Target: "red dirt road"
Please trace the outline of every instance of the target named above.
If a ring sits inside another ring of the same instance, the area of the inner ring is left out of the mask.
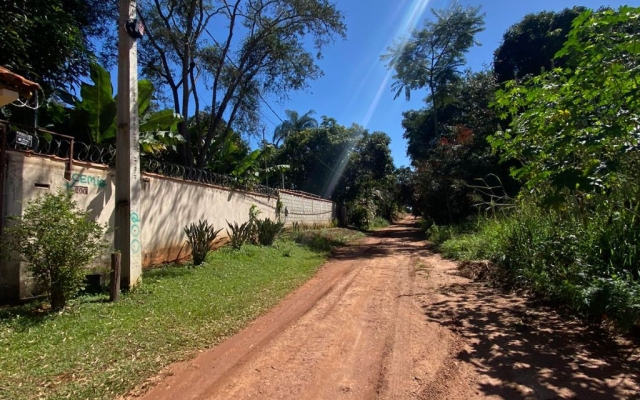
[[[419,231],[407,221],[375,233],[364,241],[340,249],[315,277],[285,299],[282,303],[238,334],[189,361],[172,365],[143,399],[379,399],[589,399],[640,398],[640,354],[633,343],[588,330],[576,321],[562,319],[551,310],[530,307],[525,299],[505,294],[459,276],[455,265],[428,251]]]

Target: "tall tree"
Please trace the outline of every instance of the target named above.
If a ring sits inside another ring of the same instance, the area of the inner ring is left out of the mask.
[[[640,136],[638,132],[640,116],[640,95],[638,91],[638,71],[640,67],[640,7],[625,6],[616,11],[606,10],[598,12],[586,11],[578,17],[558,57],[567,57],[568,68],[551,70],[522,84],[509,82],[504,90],[496,94],[496,108],[505,115],[513,118],[510,128],[491,137],[491,145],[500,152],[503,160],[517,159],[520,163],[512,174],[527,184],[529,189],[549,195],[551,201],[566,198],[568,191],[605,195],[616,193],[624,183],[631,183],[638,191],[638,163],[640,159]],[[640,209],[638,198],[634,199],[636,210]]]
[[[389,145],[391,140],[388,135],[382,132],[369,133],[366,129],[350,153],[349,161],[345,168],[333,197],[334,200],[351,205],[366,204],[373,214],[378,215],[391,220],[396,209],[396,178],[394,174],[395,169]]]
[[[490,174],[499,177],[500,182],[493,178],[491,185],[503,184],[506,191],[510,194],[518,190],[508,178],[507,166],[499,166],[497,157],[492,154],[487,138],[499,129],[499,119],[497,113],[488,106],[495,100],[494,94],[498,86],[492,72],[481,72],[473,73],[468,70],[465,75],[446,89],[451,99],[440,111],[441,121],[441,134],[436,136],[431,122],[434,112],[430,107],[420,110],[413,110],[405,113],[403,123],[405,130],[404,136],[408,143],[407,153],[411,159],[416,171],[415,178],[418,211],[429,216],[439,223],[450,223],[464,220],[473,210],[473,204],[482,200],[491,200],[485,197],[480,198],[469,185],[477,183],[476,179],[486,177]]]
[[[563,67],[565,63],[565,58],[554,58],[555,54],[561,49],[571,28],[572,23],[578,15],[587,9],[583,7],[566,8],[559,12],[552,12],[548,11],[526,15],[523,20],[513,25],[504,33],[502,42],[494,54],[494,70],[499,83],[514,79],[521,79],[529,75],[538,75],[544,71],[548,71],[554,67]]]
[[[337,123],[334,119],[323,116],[323,120],[319,127],[291,134],[280,149],[275,157],[275,164],[290,165],[290,169],[285,175],[285,186],[292,189],[302,190],[325,197],[331,197],[350,158],[350,153],[353,147],[364,132],[363,128],[356,125],[348,128]]]
[[[192,131],[201,132],[202,136],[195,139],[197,147],[184,146],[183,161],[188,165],[205,166],[211,156],[211,144],[220,132],[219,127],[223,124],[240,132],[257,131],[259,103],[264,94],[286,97],[288,91],[304,89],[308,81],[320,76],[321,72],[314,59],[321,56],[322,48],[337,36],[344,36],[346,28],[341,13],[327,0],[236,0],[231,2],[208,0],[155,0],[143,3],[139,11],[147,27],[149,40],[143,42],[140,57],[144,73],[166,87],[175,112],[183,115],[186,122],[190,112],[196,117],[193,122],[203,129],[189,130],[185,121],[180,127],[180,132],[190,144],[194,141],[190,136]],[[204,89],[209,91],[208,103],[213,117],[206,122],[199,119]],[[310,36],[314,44],[316,55],[311,54],[305,46]]]
[[[279,145],[280,141],[285,141],[290,134],[300,132],[306,129],[318,127],[318,121],[311,116],[316,112],[311,110],[301,116],[296,111],[286,110],[287,119],[277,126],[273,135],[273,142],[276,147]]]
[[[412,90],[421,89],[427,87],[434,112],[433,122],[436,134],[439,134],[438,113],[440,104],[443,100],[444,94],[441,90],[458,77],[460,67],[465,64],[465,54],[476,42],[475,35],[485,29],[484,14],[480,14],[480,7],[463,7],[454,1],[444,10],[432,10],[433,19],[427,20],[423,28],[414,30],[408,39],[400,41],[389,48],[387,54],[381,58],[388,61],[388,68],[395,70],[393,88],[396,92],[396,99],[402,92],[409,99]]]

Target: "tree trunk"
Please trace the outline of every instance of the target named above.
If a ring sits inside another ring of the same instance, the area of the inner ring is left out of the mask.
[[[445,186],[444,184],[445,190],[446,202],[449,220],[449,224],[452,225],[453,223],[451,206],[450,202],[449,185],[447,178],[445,178]]]
[[[57,285],[53,284],[50,291],[50,302],[52,311],[59,311],[63,309],[66,305],[66,296],[63,289]]]
[[[438,110],[436,98],[435,87],[432,82],[430,85],[430,89],[432,98],[433,111],[434,119],[434,126],[435,130],[434,133],[436,140],[438,137],[439,124],[438,121]]]

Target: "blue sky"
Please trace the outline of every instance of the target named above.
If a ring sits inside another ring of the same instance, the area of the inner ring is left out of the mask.
[[[430,8],[445,8],[448,0],[337,0],[337,7],[343,12],[348,30],[346,41],[339,40],[324,49],[324,58],[318,62],[326,75],[311,83],[309,91],[290,94],[289,100],[281,104],[274,100],[269,103],[278,116],[264,105],[262,112],[268,134],[280,121],[278,117],[285,119],[285,109],[296,110],[301,114],[314,109],[318,120],[323,114],[335,118],[343,125],[361,124],[371,131],[383,131],[391,137],[392,153],[396,166],[409,165],[401,123],[403,110],[422,108],[426,90],[413,92],[410,102],[403,97],[393,100],[390,75],[380,57],[397,37],[405,36],[415,25],[421,26],[425,17],[430,16]],[[467,57],[469,69],[478,70],[491,65],[494,50],[499,46],[504,32],[512,25],[520,21],[526,14],[549,10],[557,10],[578,5],[596,9],[604,5],[616,8],[629,2],[610,0],[606,2],[587,0],[577,3],[564,0],[504,0],[466,1],[460,0],[461,5],[481,5],[485,14],[486,30],[477,37],[483,46],[472,48]]]

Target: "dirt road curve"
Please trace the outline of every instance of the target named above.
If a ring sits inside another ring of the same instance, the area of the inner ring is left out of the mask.
[[[464,399],[484,398],[505,399],[549,399],[566,398],[589,399],[640,398],[640,355],[633,344],[590,331],[573,321],[566,322],[549,310],[531,307],[521,298],[504,294],[459,276],[454,265],[429,252],[418,230],[406,220],[353,245],[340,249],[313,279],[288,297],[276,308],[233,337],[190,361],[173,365],[143,398],[150,399]]]

